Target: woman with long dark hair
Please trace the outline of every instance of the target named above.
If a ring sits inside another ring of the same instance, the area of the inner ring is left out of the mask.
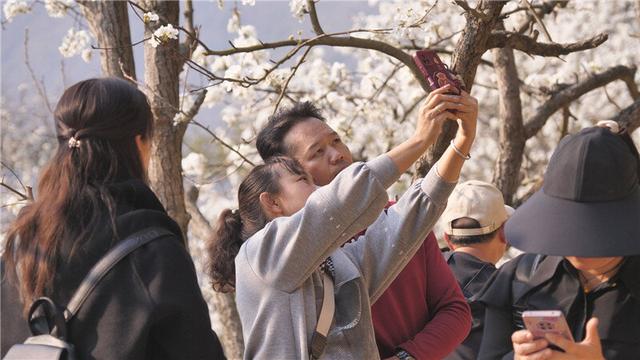
[[[207,307],[198,286],[194,266],[183,243],[181,229],[166,213],[162,205],[148,186],[146,174],[150,153],[153,117],[145,95],[129,82],[114,78],[83,80],[67,89],[58,102],[54,115],[59,147],[41,174],[34,202],[24,207],[8,231],[2,262],[2,350],[3,356],[11,345],[23,341],[30,333],[24,316],[34,300],[43,296],[49,297],[59,306],[65,307],[92,266],[121,240],[152,227],[165,229],[173,234],[153,241],[136,250],[117,264],[98,285],[68,324],[67,335],[79,358],[144,359],[174,359],[219,358],[223,356],[219,341],[211,328]]]
[[[477,102],[467,94],[460,96],[443,95],[447,87],[431,92],[421,110],[414,135],[385,154],[366,162],[357,162],[344,169],[327,185],[317,189],[312,179],[295,160],[284,157],[276,157],[254,168],[241,184],[238,193],[239,210],[226,210],[220,215],[210,250],[212,286],[218,290],[236,290],[236,301],[242,323],[246,359],[306,359],[310,357],[328,359],[379,359],[379,354],[375,339],[371,315],[371,306],[412,257],[443,210],[475,137]],[[448,119],[458,120],[460,127],[451,145],[425,177],[411,186],[397,203],[386,209],[388,198],[386,191],[438,137],[442,124]],[[324,317],[321,308],[335,302],[335,311]],[[327,276],[332,279],[333,285],[327,285]],[[358,235],[357,242],[348,240]]]

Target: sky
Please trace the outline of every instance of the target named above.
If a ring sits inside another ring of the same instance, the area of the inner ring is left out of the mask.
[[[80,56],[65,59],[58,50],[64,36],[70,28],[80,29],[84,26],[70,16],[59,18],[49,17],[43,5],[35,4],[31,13],[17,16],[10,22],[3,25],[1,32],[1,94],[9,104],[18,100],[21,93],[15,90],[34,91],[34,82],[25,61],[25,46],[28,50],[29,61],[37,80],[44,84],[50,101],[53,105],[65,87],[86,78],[100,76],[99,53],[95,51],[89,64],[83,61]],[[223,9],[219,9],[215,1],[194,1],[194,22],[202,26],[201,38],[211,49],[225,49],[229,47],[228,41],[236,36],[227,32],[227,22],[235,5],[240,9],[242,24],[255,26],[262,42],[285,39],[290,35],[301,31],[308,35],[311,28],[307,18],[300,22],[290,14],[288,1],[258,1],[255,6],[245,6],[238,2],[226,1]],[[318,4],[317,8],[325,31],[329,32],[349,29],[351,25],[351,18],[358,13],[370,13],[377,10],[364,1],[323,1]],[[130,19],[133,43],[143,38],[143,27],[130,9]],[[143,73],[142,64],[143,46],[139,44],[134,50],[138,77]],[[24,41],[28,30],[28,42]],[[341,56],[335,53],[336,59]],[[340,58],[343,62],[349,60]]]

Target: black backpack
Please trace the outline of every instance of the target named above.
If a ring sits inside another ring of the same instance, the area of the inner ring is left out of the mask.
[[[32,335],[21,344],[13,345],[2,360],[26,360],[30,359],[47,360],[59,359],[64,360],[75,360],[74,348],[72,344],[67,341],[67,324],[75,315],[84,302],[99,282],[119,261],[138,248],[154,240],[174,234],[166,229],[153,227],[141,231],[129,236],[119,243],[97,262],[85,277],[69,302],[64,312],[60,312],[58,307],[49,297],[42,297],[35,300],[30,307],[27,320]]]

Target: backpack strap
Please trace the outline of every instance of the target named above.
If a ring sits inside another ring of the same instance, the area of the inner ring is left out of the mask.
[[[312,336],[310,350],[310,359],[319,359],[326,347],[327,343],[327,336],[334,316],[335,308],[334,286],[333,281],[330,275],[323,271],[322,273],[323,281],[323,300],[317,325]]]
[[[138,248],[154,240],[167,236],[175,234],[166,229],[157,227],[151,227],[140,231],[129,236],[115,246],[104,256],[97,262],[85,277],[69,302],[64,313],[64,317],[66,322],[72,319],[84,302],[100,281],[119,261]]]

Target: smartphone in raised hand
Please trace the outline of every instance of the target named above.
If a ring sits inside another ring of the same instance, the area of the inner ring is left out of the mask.
[[[435,51],[426,49],[417,51],[413,57],[414,61],[422,74],[428,82],[431,92],[448,84],[453,86],[451,93],[458,96],[465,87],[463,81],[445,64],[441,60]]]
[[[550,333],[564,337],[569,340],[574,341],[571,331],[562,312],[558,310],[546,310],[544,311],[524,311],[522,314],[523,321],[527,330],[529,330],[533,335],[535,339],[545,338],[545,334]]]

